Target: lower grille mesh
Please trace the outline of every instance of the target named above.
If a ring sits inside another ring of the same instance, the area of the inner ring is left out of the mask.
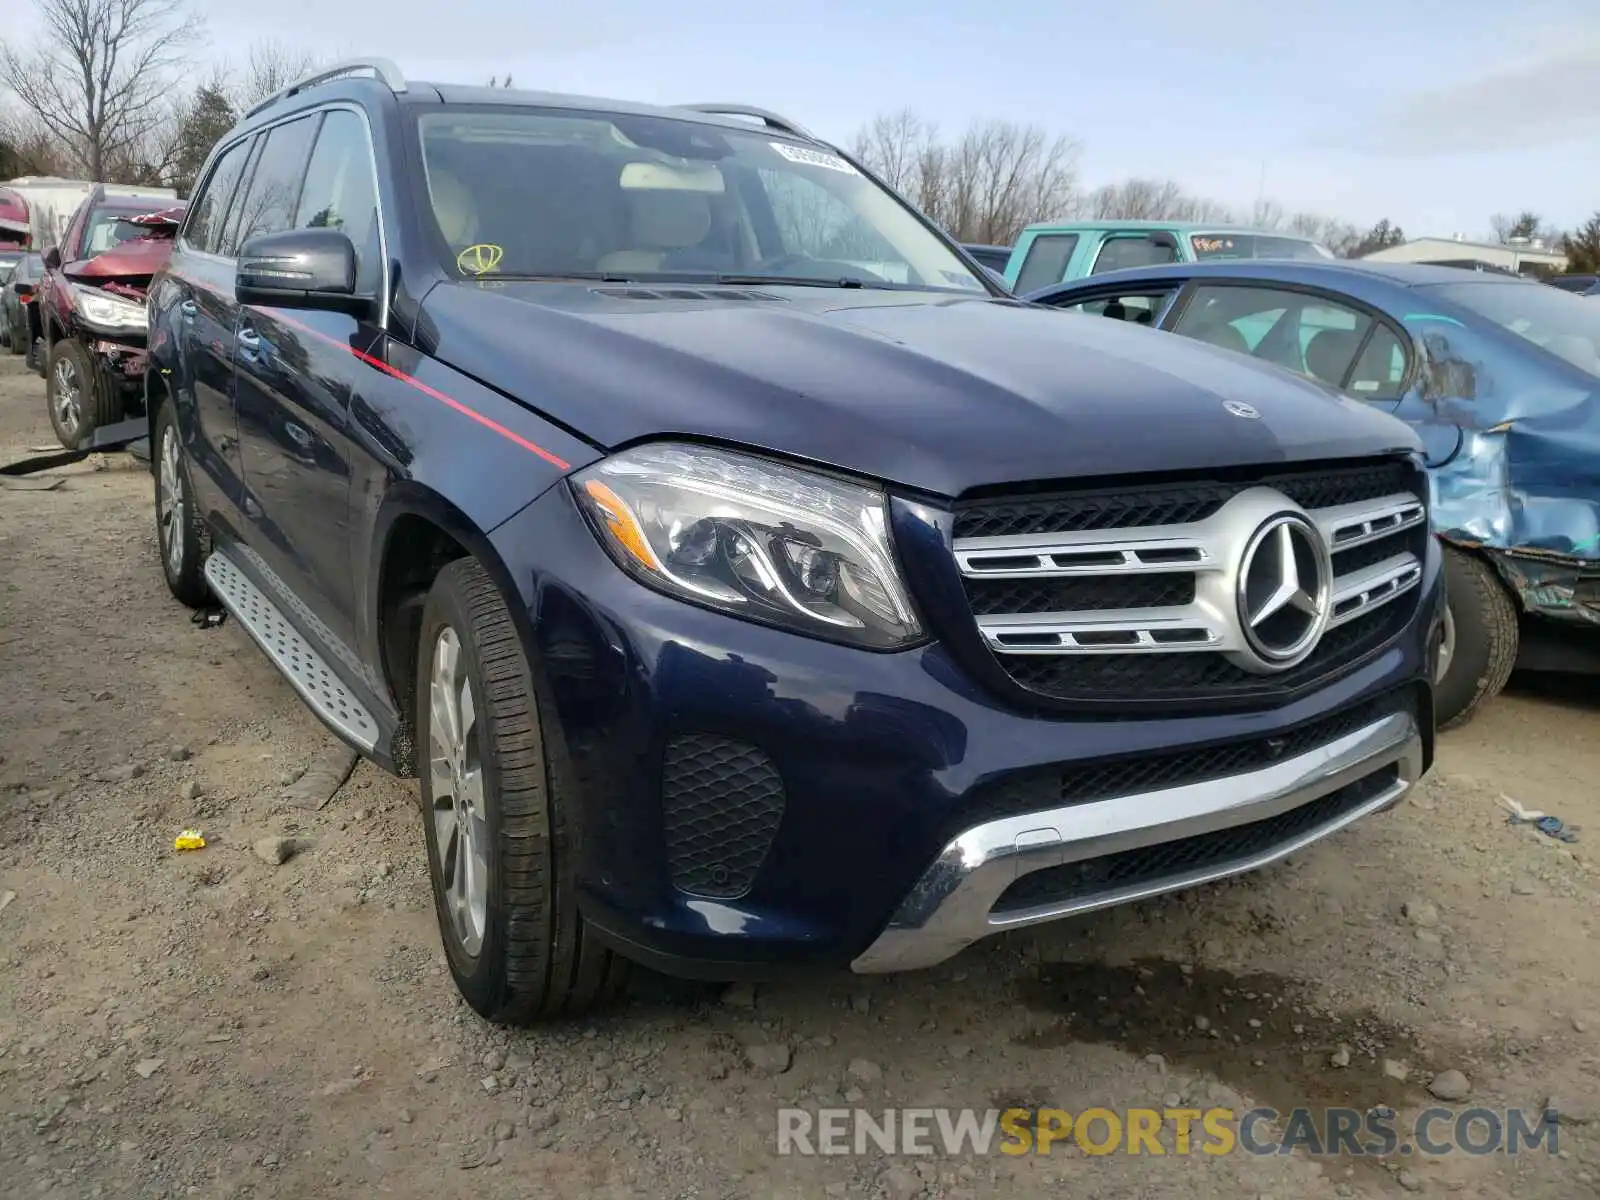
[[[1208,781],[1257,770],[1315,749],[1397,713],[1416,713],[1415,696],[1408,690],[1376,697],[1306,724],[1268,735],[1204,747],[1041,769],[1012,775],[983,793],[973,805],[963,807],[958,820],[965,826],[986,820]]]
[[[674,886],[683,892],[710,898],[737,898],[749,891],[781,822],[785,800],[781,776],[770,758],[757,747],[718,735],[698,734],[675,738],[666,748],[662,769],[662,807],[668,866]]]
[[[1268,819],[1171,842],[1049,868],[1022,876],[1004,892],[992,911],[1001,914],[1161,881],[1197,871],[1247,860],[1271,851],[1349,813],[1379,795],[1398,778],[1397,768],[1391,766],[1316,800]]]

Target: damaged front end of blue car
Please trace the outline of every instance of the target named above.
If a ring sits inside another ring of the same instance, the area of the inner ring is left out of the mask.
[[[1524,613],[1600,628],[1600,362],[1595,349],[1600,343],[1525,320],[1485,328],[1441,313],[1413,313],[1405,317],[1423,348],[1422,378],[1396,412],[1415,426],[1425,442],[1432,479],[1434,530],[1447,543],[1486,555]],[[1515,287],[1482,292],[1487,301],[1507,296],[1574,301],[1553,288]],[[1454,300],[1483,285],[1448,286]],[[1600,313],[1595,313],[1595,337],[1600,339]]]

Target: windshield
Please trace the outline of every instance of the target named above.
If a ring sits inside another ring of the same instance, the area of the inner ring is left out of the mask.
[[[1600,377],[1600,307],[1584,298],[1537,283],[1484,283],[1432,285],[1420,290],[1431,291],[1464,308],[1478,314],[1594,376]]]
[[[767,131],[747,131],[664,117],[499,107],[426,113],[418,121],[428,198],[449,265],[462,277],[486,275],[627,280],[748,278],[758,281],[988,293],[983,283],[903,204],[832,152]]]
[[[85,233],[82,256],[86,258],[103,253],[124,242],[149,234],[150,230],[129,222],[129,218],[141,215],[143,210],[133,211],[122,209],[101,208],[91,212]]]
[[[1196,259],[1329,259],[1336,257],[1328,249],[1309,239],[1284,236],[1216,232],[1192,234],[1190,240]]]

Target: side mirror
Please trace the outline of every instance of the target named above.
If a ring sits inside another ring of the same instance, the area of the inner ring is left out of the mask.
[[[249,239],[239,251],[235,280],[235,295],[240,304],[358,312],[366,309],[371,300],[356,295],[356,254],[352,241],[340,230],[317,228],[263,234]]]
[[[42,261],[47,270],[59,270],[62,264],[62,259],[58,246],[52,245],[45,249],[42,256]]]

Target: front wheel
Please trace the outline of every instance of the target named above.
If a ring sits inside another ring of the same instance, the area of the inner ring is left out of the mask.
[[[194,502],[186,457],[183,452],[173,406],[170,402],[159,407],[151,435],[158,548],[167,585],[175,598],[191,608],[202,608],[210,602],[210,591],[203,574],[204,560],[209,551],[209,534]]]
[[[460,558],[438,574],[425,603],[419,641],[415,695],[426,843],[437,915],[452,976],[470,1007],[489,1020],[514,1024],[581,1012],[615,996],[623,984],[626,963],[597,941],[577,911],[569,798],[557,787],[545,753],[536,694],[516,630],[500,593],[480,563]]]
[[[1465,724],[1482,704],[1503,690],[1517,658],[1519,632],[1516,608],[1492,566],[1483,559],[1447,545],[1443,549],[1448,608],[1435,676],[1436,717],[1440,729]]]
[[[68,450],[80,449],[91,439],[95,430],[122,418],[120,400],[99,384],[94,368],[84,347],[72,338],[62,338],[49,348],[46,389],[51,423],[58,438]]]

